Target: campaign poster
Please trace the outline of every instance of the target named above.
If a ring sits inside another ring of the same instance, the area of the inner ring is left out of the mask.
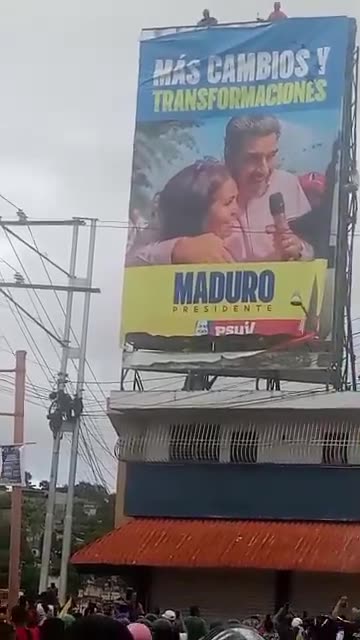
[[[21,457],[21,447],[17,445],[1,446],[0,449],[1,454],[0,461],[0,486],[21,486],[23,483]]]
[[[266,353],[270,348],[271,358],[260,366],[291,368],[299,363],[291,359],[294,347],[316,355],[307,359],[306,367],[331,367],[335,294],[335,274],[339,249],[339,202],[345,97],[349,81],[349,46],[354,37],[354,22],[345,17],[287,19],[276,23],[146,31],[141,41],[137,108],[122,312],[122,339],[128,350],[150,349],[154,352],[171,352],[172,362],[184,353],[209,352]],[[254,360],[248,365],[257,368]]]

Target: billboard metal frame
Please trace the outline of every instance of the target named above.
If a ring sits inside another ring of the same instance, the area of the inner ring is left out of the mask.
[[[341,359],[339,368],[340,372],[340,389],[346,389],[357,390],[357,378],[351,316],[352,284],[353,252],[358,209],[357,140],[357,124],[358,90],[359,52],[359,47],[356,47],[352,57],[350,109],[348,111],[349,142],[348,151],[348,204],[346,214],[346,250],[345,257],[346,261],[345,270],[346,299],[344,309],[343,325],[344,329]]]
[[[356,46],[355,29],[349,41],[347,65],[344,73],[348,79],[343,106],[343,119],[341,137],[341,152],[339,210],[337,234],[338,242],[336,254],[335,299],[338,303],[334,305],[333,328],[334,335],[333,342],[334,359],[324,381],[325,386],[331,386],[337,390],[357,390],[357,378],[351,316],[352,286],[352,270],[355,230],[357,220],[358,204],[357,200],[359,184],[357,168],[357,126],[359,50]],[[185,375],[182,390],[210,390],[218,377],[229,377],[229,372],[213,374],[209,366],[209,371],[190,371]],[[121,373],[121,391],[130,388],[135,391],[145,391],[145,385],[140,373],[143,369],[135,367],[131,369],[124,367]],[[268,377],[255,378],[255,388],[260,389],[260,379],[265,380],[267,390],[281,390],[281,373],[269,371]],[[248,374],[239,368],[239,373],[231,372],[231,377],[248,377],[254,379],[254,375]],[[259,21],[249,23],[229,23],[229,26],[240,24],[259,26]],[[159,367],[158,372],[165,373],[163,369]],[[152,372],[158,371],[154,366]],[[177,27],[178,31],[185,27]]]

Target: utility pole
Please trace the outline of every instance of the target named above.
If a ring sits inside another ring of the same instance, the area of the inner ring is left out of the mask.
[[[68,566],[71,550],[71,544],[73,512],[74,492],[76,477],[77,462],[81,420],[81,415],[77,415],[72,434],[71,451],[66,508],[64,526],[59,591],[59,599],[61,604],[65,603],[67,592],[67,584]],[[79,363],[76,390],[76,395],[81,401],[83,394],[88,330],[91,294],[91,290],[89,290],[84,294],[84,302],[79,355]],[[86,281],[86,286],[91,289],[92,282],[95,249],[96,229],[96,220],[91,220]]]
[[[20,564],[21,542],[22,506],[22,486],[13,486],[11,496],[11,512],[10,535],[9,565],[8,588],[8,605],[9,611],[17,603],[19,595],[20,583]],[[14,419],[14,444],[21,445],[24,443],[24,413],[25,391],[25,375],[26,351],[16,351],[15,379],[15,394]]]
[[[53,445],[48,496],[45,521],[43,545],[41,563],[41,568],[39,589],[40,593],[46,591],[48,584],[48,577],[51,553],[54,513],[60,451],[60,444],[62,436],[61,430],[59,429],[53,433]],[[61,366],[58,378],[58,390],[64,390],[66,379],[69,354],[69,349],[73,300],[73,290],[69,289],[67,295],[63,340],[63,344],[61,358]],[[72,236],[72,244],[69,269],[69,285],[75,277],[79,229],[79,226],[74,226]]]
[[[82,405],[88,328],[91,293],[100,293],[100,289],[91,286],[93,270],[97,220],[76,218],[69,220],[47,220],[35,221],[22,217],[18,220],[5,220],[0,218],[0,227],[18,240],[25,246],[68,277],[68,284],[49,284],[25,282],[24,278],[17,278],[13,281],[0,281],[0,294],[38,326],[49,336],[61,346],[61,363],[57,383],[57,389],[50,394],[52,402],[47,416],[53,433],[53,446],[47,506],[46,513],[40,579],[40,592],[47,590],[52,541],[55,502],[61,441],[64,433],[68,432],[72,435],[69,481],[64,528],[60,588],[60,598],[64,599],[66,594],[67,569],[71,548],[72,516]],[[64,331],[62,339],[51,331],[38,319],[30,313],[13,298],[9,292],[10,289],[24,289],[62,291],[67,292]],[[14,227],[30,227],[33,226],[46,226],[55,227],[68,226],[73,227],[72,245],[69,271],[56,264],[45,254],[41,253],[37,247],[30,244],[14,231]],[[70,346],[73,293],[84,293],[84,301],[81,339],[79,347]],[[90,220],[87,273],[85,279],[75,276],[79,229],[87,225]],[[66,391],[67,377],[67,367],[69,359],[79,361],[76,394],[73,399]]]

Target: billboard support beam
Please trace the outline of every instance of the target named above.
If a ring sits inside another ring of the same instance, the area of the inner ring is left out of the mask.
[[[358,185],[357,158],[357,120],[358,96],[359,48],[357,47],[354,52],[352,75],[352,93],[350,117],[349,173],[349,178],[351,181],[348,185],[349,190],[347,220],[348,229],[347,240],[346,269],[346,293],[345,316],[344,354],[342,364],[342,388],[357,391],[357,385],[356,360],[354,349],[351,313],[352,285],[352,272],[354,241],[358,210]]]

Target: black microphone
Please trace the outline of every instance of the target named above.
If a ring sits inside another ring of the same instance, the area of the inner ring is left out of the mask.
[[[284,232],[289,230],[287,219],[285,213],[285,204],[283,196],[281,192],[277,192],[270,195],[269,200],[269,206],[271,215],[273,218],[275,227],[278,232]]]

